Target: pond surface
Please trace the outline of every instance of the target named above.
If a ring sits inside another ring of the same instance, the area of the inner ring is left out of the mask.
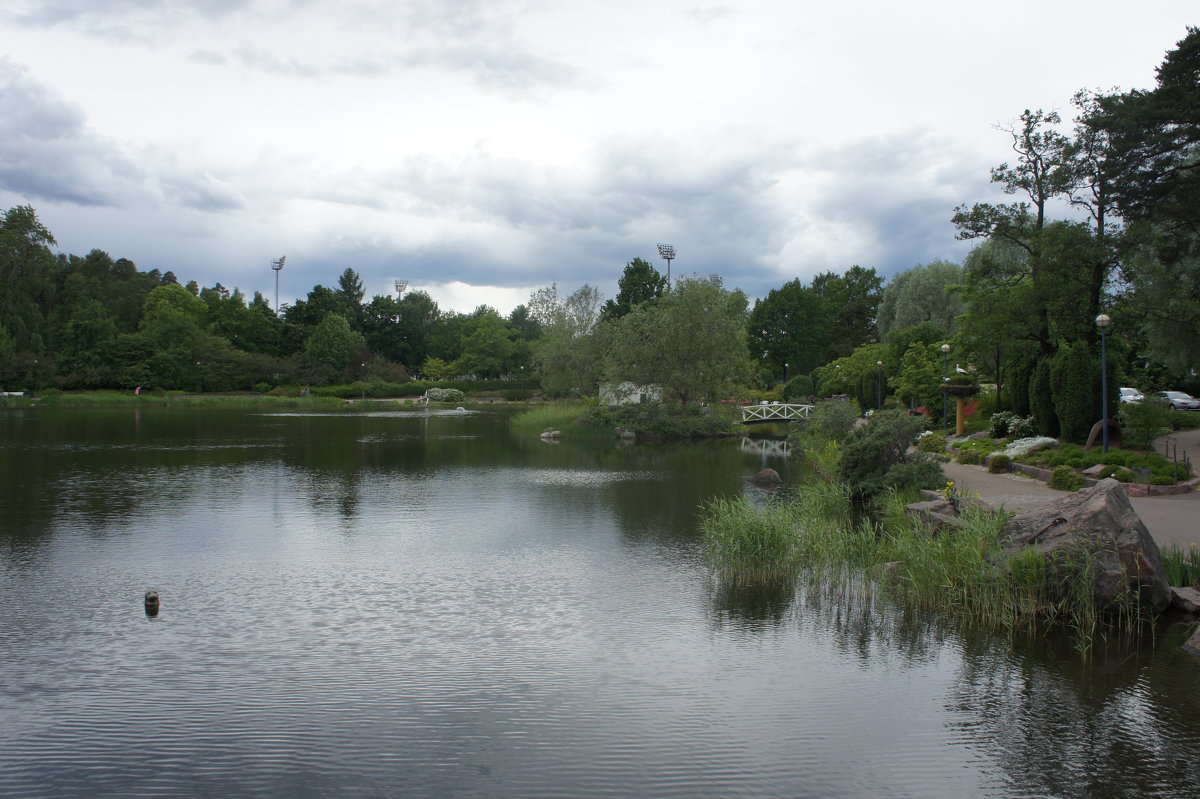
[[[622,446],[608,439],[550,444],[511,432],[508,414],[423,411],[321,414],[155,408],[83,410],[37,408],[0,414],[0,796],[547,797],[1194,797],[1200,794],[1200,664],[1177,648],[1188,630],[1164,626],[1141,644],[1082,660],[1063,642],[1019,645],[899,611],[870,594],[800,586],[765,595],[724,592],[707,573],[697,535],[697,507],[708,498],[758,493],[744,479],[767,464],[789,476],[787,463],[734,441]],[[143,591],[161,591],[162,609],[155,618],[143,612]]]

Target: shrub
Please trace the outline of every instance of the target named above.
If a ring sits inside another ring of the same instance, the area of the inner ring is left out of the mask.
[[[1154,474],[1149,481],[1149,485],[1174,485],[1176,481],[1171,475]]]
[[[992,414],[989,420],[989,436],[996,439],[1009,437],[1011,424],[1019,418],[1016,414],[1010,411],[1003,411]]]
[[[1120,468],[1114,472],[1111,476],[1118,481],[1124,483],[1133,482],[1135,475],[1130,469]]]
[[[641,403],[621,406],[598,406],[590,408],[582,420],[585,425],[608,428],[624,428],[646,436],[667,439],[681,439],[711,435],[727,431],[731,425],[728,420],[703,408],[689,405],[682,414],[677,407],[668,407],[653,403]]]
[[[944,454],[946,446],[946,436],[936,433],[926,433],[919,438],[917,447],[919,451],[934,454]]]
[[[1048,360],[1042,359],[1038,364],[1034,371],[1029,384],[1029,403],[1032,414],[1036,422],[1038,435],[1057,438],[1059,431],[1058,419],[1055,412],[1051,392],[1051,384],[1050,365]]]
[[[501,392],[501,397],[505,400],[511,402],[519,402],[529,400],[533,395],[533,391],[526,389],[509,389]]]
[[[1011,472],[1012,458],[1002,453],[995,453],[989,458],[988,468],[989,472],[999,474]]]
[[[1083,477],[1072,468],[1066,465],[1055,466],[1051,473],[1051,476],[1047,484],[1051,488],[1064,491],[1075,491],[1083,487],[1084,483]]]
[[[426,395],[431,402],[459,402],[463,400],[465,396],[461,390],[450,388],[431,388],[426,391]]]
[[[925,488],[934,489],[944,485],[945,477],[939,465],[924,452],[910,452],[910,448],[922,424],[921,420],[899,411],[883,411],[874,415],[866,424],[851,431],[846,437],[839,466],[839,475],[854,495],[867,500],[878,499],[891,489]]]
[[[807,375],[802,374],[790,379],[785,385],[783,392],[784,399],[788,402],[793,402],[799,399],[815,396],[815,387],[812,378]]]
[[[1053,405],[1058,418],[1062,437],[1071,440],[1081,440],[1086,437],[1094,419],[1095,395],[1093,391],[1092,361],[1084,342],[1062,345],[1051,361],[1051,372]]]
[[[802,446],[807,442],[831,440],[836,441],[843,441],[859,420],[859,410],[856,403],[832,400],[819,402],[806,420],[793,422],[788,438],[789,442]]]
[[[1169,409],[1155,402],[1145,401],[1138,403],[1124,403],[1119,412],[1122,424],[1125,443],[1134,448],[1149,450],[1155,439],[1170,432],[1171,426]]]
[[[966,465],[973,465],[980,464],[982,460],[981,454],[976,449],[960,449],[957,454],[955,459],[958,463]]]

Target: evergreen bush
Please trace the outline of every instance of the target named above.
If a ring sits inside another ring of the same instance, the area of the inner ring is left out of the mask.
[[[864,500],[877,500],[892,489],[924,488],[935,489],[944,485],[946,480],[941,468],[928,454],[910,449],[921,427],[921,420],[899,411],[883,411],[874,415],[865,425],[855,428],[846,437],[839,466],[839,476],[848,486],[852,494]]]
[[[946,437],[938,433],[928,433],[921,436],[918,441],[917,447],[919,451],[934,454],[944,454],[946,447]]]
[[[1072,468],[1066,465],[1055,466],[1051,473],[1051,476],[1047,484],[1051,488],[1064,491],[1075,491],[1084,486],[1084,478]]]
[[[1055,412],[1051,390],[1051,384],[1050,365],[1048,360],[1042,359],[1034,370],[1029,385],[1028,395],[1030,411],[1035,421],[1037,433],[1042,436],[1057,438],[1059,434],[1058,418]]]
[[[988,471],[992,473],[1001,474],[1011,472],[1012,460],[1009,456],[1002,453],[996,453],[990,456],[988,464]]]
[[[979,451],[974,449],[959,449],[956,455],[955,459],[958,463],[966,465],[976,465],[982,463],[982,457]]]
[[[785,385],[783,393],[784,400],[788,403],[815,396],[815,389],[813,379],[808,375],[801,374],[790,379]]]
[[[1050,362],[1051,392],[1054,410],[1058,418],[1061,438],[1076,441],[1085,440],[1093,424],[1100,416],[1093,411],[1097,402],[1092,371],[1093,362],[1083,341],[1070,344],[1064,343]]]

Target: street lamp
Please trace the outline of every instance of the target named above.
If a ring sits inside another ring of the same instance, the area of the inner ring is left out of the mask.
[[[1094,321],[1100,330],[1102,345],[1101,369],[1102,377],[1102,445],[1104,454],[1108,452],[1108,405],[1106,363],[1106,335],[1107,329],[1111,324],[1111,318],[1105,314],[1099,314]]]
[[[783,372],[784,382],[785,388],[788,381],[788,369],[789,365],[786,361],[783,366],[784,367]]]
[[[948,354],[951,348],[949,344],[945,343],[940,347],[943,354],[944,362],[943,385],[948,381]],[[943,390],[943,429],[948,429],[948,395]]]
[[[671,287],[671,278],[670,276],[671,262],[676,256],[674,245],[658,243],[657,247],[661,258],[667,261],[667,290],[670,291]]]
[[[876,407],[878,411],[882,409],[882,362],[880,359],[877,363],[877,403]]]

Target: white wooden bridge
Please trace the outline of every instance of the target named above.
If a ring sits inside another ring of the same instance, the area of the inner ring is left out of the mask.
[[[776,422],[790,422],[796,419],[806,419],[815,406],[811,405],[771,403],[773,404],[746,405],[742,407],[742,424],[760,424]]]

